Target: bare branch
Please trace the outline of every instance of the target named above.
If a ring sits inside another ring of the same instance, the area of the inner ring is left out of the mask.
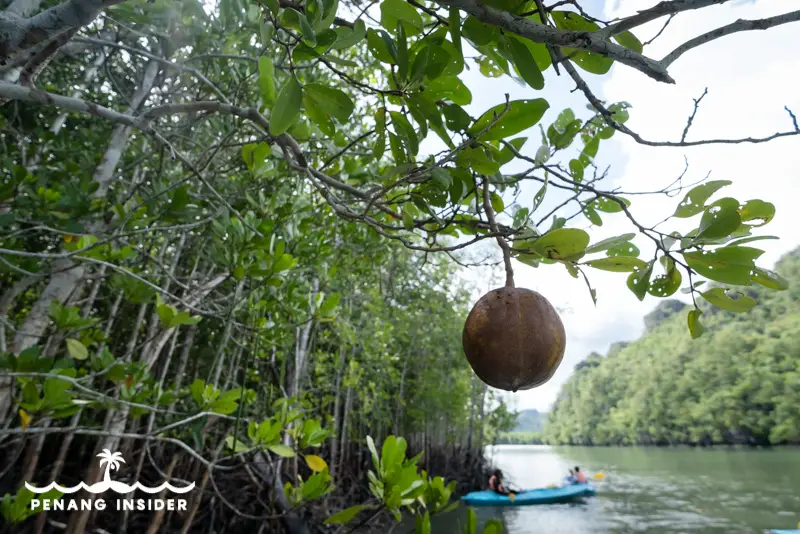
[[[671,1],[663,1],[652,7],[643,11],[639,11],[637,15],[625,18],[603,29],[599,32],[603,37],[607,38],[629,30],[668,15],[673,15],[681,12],[705,8],[710,6],[723,4],[731,0],[673,0]]]
[[[777,138],[800,135],[800,131],[796,130],[780,132],[761,138],[752,137],[728,139],[710,139],[694,141],[654,141],[646,139],[626,126],[614,120],[612,112],[606,108],[602,101],[593,93],[586,82],[575,69],[571,62],[565,60],[563,63],[569,75],[573,78],[579,90],[581,90],[592,105],[610,126],[623,133],[628,135],[641,144],[651,146],[665,146],[682,147],[715,144],[736,144],[749,143],[756,144],[768,142]]]
[[[698,111],[700,104],[702,100],[708,93],[708,89],[705,87],[704,91],[700,97],[694,100],[694,108],[692,113],[688,119],[684,130],[681,138],[681,142],[684,142],[688,134],[688,132]]]
[[[683,54],[692,49],[727,35],[745,31],[760,30],[764,30],[787,23],[800,21],[800,10],[779,15],[763,19],[752,20],[740,19],[733,23],[723,26],[694,38],[686,42],[675,49],[662,59],[660,63],[665,67],[668,67]]]

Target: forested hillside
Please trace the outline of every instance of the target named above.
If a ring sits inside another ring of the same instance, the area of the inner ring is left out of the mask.
[[[519,412],[517,416],[517,423],[513,430],[516,432],[538,432],[542,430],[544,422],[546,419],[546,414],[534,409],[527,409]]]
[[[548,441],[561,444],[707,444],[722,443],[779,444],[800,442],[800,248],[779,260],[776,270],[790,281],[790,289],[780,292],[771,292],[759,287],[746,288],[745,293],[759,303],[747,313],[733,313],[701,304],[706,331],[702,338],[692,340],[686,330],[688,309],[678,301],[663,301],[645,320],[647,329],[644,335],[633,343],[617,345],[605,356],[593,354],[576,366],[576,372],[562,388],[545,430]]]

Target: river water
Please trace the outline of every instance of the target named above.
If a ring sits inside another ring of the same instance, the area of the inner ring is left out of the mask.
[[[601,472],[606,475],[604,480],[596,483],[597,495],[584,503],[506,508],[478,508],[479,531],[488,519],[501,518],[508,534],[556,534],[649,532],[657,534],[666,533],[761,533],[770,528],[797,528],[800,520],[800,449],[746,450],[671,448],[602,448],[527,446],[504,445],[487,450],[496,466],[503,470],[506,480],[512,488],[542,487],[561,480],[570,468],[577,465],[590,475]],[[465,511],[462,506],[457,512],[434,519],[433,534],[464,534]]]

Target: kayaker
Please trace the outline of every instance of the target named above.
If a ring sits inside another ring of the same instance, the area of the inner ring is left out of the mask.
[[[565,478],[568,484],[572,484],[576,483],[576,479],[574,471],[571,468],[569,471],[569,476]]]
[[[502,484],[502,472],[497,468],[492,474],[489,479],[489,489],[499,494],[506,495],[510,493]]]
[[[574,475],[575,483],[580,484],[585,484],[587,481],[586,477],[584,473],[580,471],[580,467],[576,466],[574,471]]]

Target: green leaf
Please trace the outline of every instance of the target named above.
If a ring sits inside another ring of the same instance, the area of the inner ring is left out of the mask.
[[[540,90],[544,88],[544,78],[528,47],[527,47],[519,40],[513,36],[508,36],[507,41],[515,67],[522,78],[529,86],[535,89]]]
[[[395,111],[390,111],[390,116],[396,133],[405,143],[407,151],[412,157],[416,156],[419,150],[419,142],[415,130],[403,114]]]
[[[326,297],[322,304],[319,308],[319,313],[323,316],[327,316],[331,314],[335,309],[338,305],[340,301],[340,293],[332,293]]]
[[[295,454],[294,450],[290,447],[285,445],[279,444],[269,445],[266,447],[272,452],[282,457],[287,458],[294,458]]]
[[[460,59],[463,61],[463,53],[461,39],[461,26],[460,13],[457,8],[449,8],[449,16],[448,23],[452,41]]]
[[[349,119],[353,111],[355,106],[353,102],[347,94],[340,90],[316,83],[310,83],[303,86],[304,94],[328,114],[336,119],[341,123],[346,123]]]
[[[503,534],[503,524],[501,520],[497,519],[490,519],[485,525],[483,529],[482,534]]]
[[[647,293],[650,286],[650,278],[652,273],[653,263],[651,262],[647,264],[647,269],[641,269],[630,274],[627,280],[627,285],[628,287],[640,301],[643,301]]]
[[[774,218],[776,212],[774,204],[755,199],[757,200],[751,200],[745,203],[740,212],[742,222],[748,223],[749,226],[756,227],[764,226]],[[758,221],[755,223],[750,221]]]
[[[386,29],[393,32],[397,30],[398,22],[401,21],[407,25],[406,29],[409,35],[415,35],[421,32],[423,28],[423,20],[416,8],[403,0],[383,0],[380,7],[381,13],[381,25]]]
[[[762,250],[746,247],[736,246],[738,247],[724,247],[711,251],[701,251],[685,252],[683,255],[689,266],[703,276],[709,279],[723,283],[738,285],[749,285],[751,281],[751,273],[755,267],[753,262],[763,254]]]
[[[715,192],[721,188],[731,184],[733,182],[726,180],[719,180],[717,181],[711,181],[695,187],[688,192],[674,213],[674,217],[684,218],[693,216],[705,210],[705,203]]]
[[[472,507],[467,507],[467,514],[465,534],[476,534],[477,528],[477,517],[475,511]]]
[[[335,31],[337,35],[337,41],[330,47],[334,50],[341,50],[354,46],[366,37],[367,31],[365,22],[361,19],[358,19],[355,23],[352,29],[345,27],[337,27]]]
[[[544,182],[542,186],[539,190],[534,197],[533,203],[532,212],[536,211],[543,201],[547,192],[548,180],[549,179],[546,175]]]
[[[606,250],[615,247],[629,243],[632,239],[636,237],[636,233],[627,233],[618,236],[607,238],[589,246],[585,250],[586,254],[589,254]]]
[[[88,350],[86,346],[80,341],[76,339],[69,338],[66,340],[67,350],[71,357],[77,360],[86,360],[88,357]]]
[[[688,314],[688,326],[692,339],[696,339],[700,337],[704,332],[704,328],[700,322],[700,318],[703,312],[698,309],[692,309]]]
[[[490,44],[494,39],[498,31],[497,27],[485,24],[472,16],[468,15],[462,27],[463,35],[474,44],[478,46],[485,46]]]
[[[788,281],[776,272],[758,267],[753,268],[752,281],[770,289],[777,290],[786,290],[790,285]]]
[[[726,237],[737,230],[740,226],[742,221],[738,211],[739,205],[738,200],[731,198],[723,198],[710,205],[705,211],[702,216],[696,239],[716,239]]]
[[[367,44],[374,57],[380,61],[391,64],[396,63],[397,57],[396,47],[391,39],[386,32],[375,30],[371,28],[367,30]]]
[[[630,31],[626,31],[613,36],[614,40],[619,44],[624,47],[634,51],[639,54],[641,54],[643,50],[643,45],[638,38],[633,35]]]
[[[295,122],[300,113],[302,104],[303,90],[301,86],[295,77],[291,76],[283,87],[278,95],[270,120],[270,124],[269,131],[271,135],[276,136],[280,135],[287,131]]]
[[[343,525],[349,522],[357,516],[362,510],[374,508],[374,506],[368,505],[356,505],[340,511],[326,519],[323,524]]]
[[[682,276],[671,257],[663,256],[660,260],[665,269],[665,273],[658,276],[650,282],[648,292],[652,295],[661,298],[665,298],[675,293],[680,287],[682,280]]]
[[[261,41],[263,46],[266,47],[270,46],[272,38],[275,32],[275,27],[273,23],[269,21],[266,22],[261,25]]]
[[[647,267],[647,263],[638,258],[627,256],[619,256],[617,257],[609,257],[592,260],[585,262],[585,264],[598,269],[615,272],[633,272],[642,271]]]
[[[543,99],[534,99],[530,100],[517,100],[509,102],[506,110],[506,104],[501,104],[492,108],[483,114],[472,126],[469,131],[475,137],[486,128],[488,130],[478,137],[483,140],[496,140],[506,138],[523,131],[535,125],[541,118],[550,105]]]
[[[317,46],[317,37],[315,32],[312,26],[307,17],[303,14],[298,14],[298,18],[301,32],[302,41],[308,46],[313,48]]]
[[[731,298],[728,289],[717,287],[701,293],[702,297],[713,305],[728,311],[740,313],[749,311],[756,305],[756,301],[740,292],[731,292],[739,296],[736,298]]]
[[[205,389],[205,385],[204,381],[198,378],[194,380],[189,389],[192,397],[196,404],[200,407],[204,407],[203,393]]]
[[[580,229],[568,228],[559,228],[550,231],[537,239],[530,241],[524,241],[514,248],[526,248],[531,252],[550,259],[557,260],[573,260],[582,256],[590,240],[589,234]]]
[[[602,226],[603,222],[602,219],[596,211],[592,203],[590,203],[583,206],[582,210],[584,215],[593,225],[598,226]]]
[[[366,440],[367,442],[368,450],[370,451],[374,466],[376,471],[380,471],[380,461],[375,444],[371,436],[367,436]]]
[[[408,52],[408,46],[406,34],[404,30],[404,26],[402,22],[398,23],[396,34],[397,36],[397,77],[401,83],[407,79],[409,63]]]
[[[258,69],[259,73],[258,78],[259,87],[262,99],[265,106],[271,106],[275,101],[276,94],[274,80],[274,65],[272,59],[266,56],[260,56],[258,63]]]
[[[610,198],[606,197],[602,197],[595,200],[596,208],[601,211],[608,213],[615,213],[623,211],[623,208],[620,204],[621,201],[627,208],[631,204],[629,200],[619,197]]]
[[[405,210],[402,213],[402,218],[404,226],[408,230],[413,230],[414,226],[414,219],[411,213]]]
[[[426,85],[425,91],[432,100],[447,100],[458,106],[462,106],[469,105],[472,101],[472,94],[466,85],[456,76],[442,76],[432,81]],[[419,67],[412,66],[412,73]],[[415,63],[419,58],[420,52],[415,59]],[[457,108],[462,111],[461,108]]]

